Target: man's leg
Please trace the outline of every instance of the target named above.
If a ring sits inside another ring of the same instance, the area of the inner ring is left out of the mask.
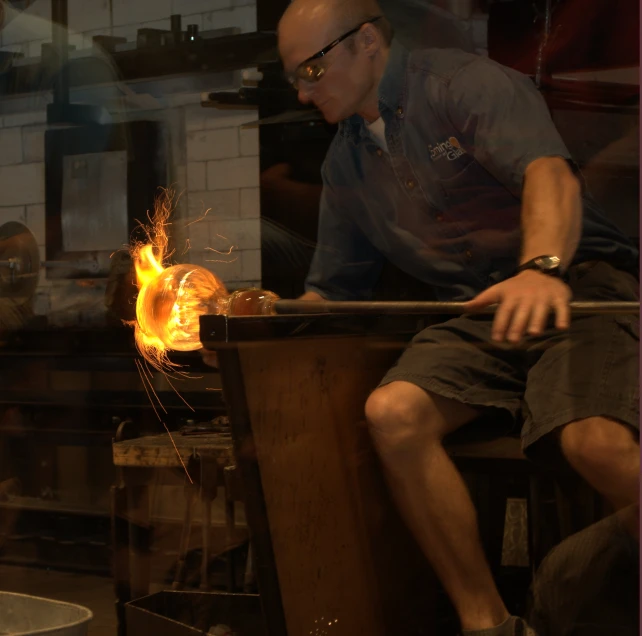
[[[457,610],[463,630],[478,630],[497,626],[508,618],[509,614],[495,586],[480,540],[475,509],[463,479],[444,450],[441,442],[443,437],[476,418],[479,413],[474,408],[427,392],[411,383],[397,380],[374,391],[366,404],[366,413],[374,443],[385,467],[393,494],[407,523],[430,562]]]
[[[639,487],[640,453],[638,435],[628,427],[616,421],[603,417],[593,417],[572,422],[565,426],[561,433],[560,440],[562,450],[570,465],[617,510],[639,504]]]

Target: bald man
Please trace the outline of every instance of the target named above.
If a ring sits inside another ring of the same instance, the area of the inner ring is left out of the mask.
[[[535,633],[520,618],[510,616],[493,582],[478,535],[475,510],[463,481],[441,445],[444,437],[466,424],[493,421],[520,428],[525,452],[541,461],[561,460],[578,472],[617,509],[638,503],[639,490],[639,391],[638,368],[639,324],[632,316],[589,316],[570,320],[569,299],[638,300],[638,251],[583,192],[580,177],[531,79],[486,59],[456,50],[405,50],[393,37],[388,24],[373,1],[294,0],[279,25],[279,45],[285,71],[303,103],[316,104],[327,121],[340,125],[324,163],[318,244],[303,299],[357,300],[370,298],[385,259],[434,288],[438,300],[467,301],[470,311],[498,304],[493,318],[469,313],[421,331],[368,399],[365,409],[374,443],[385,467],[396,502],[456,607],[464,634],[495,636]]]

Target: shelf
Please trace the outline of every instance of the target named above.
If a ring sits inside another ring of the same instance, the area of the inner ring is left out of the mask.
[[[264,63],[278,61],[276,33],[271,32],[255,32],[244,34],[216,37],[185,43],[181,45],[149,46],[112,52],[110,56],[120,81],[128,81],[208,73],[220,73],[237,71]],[[25,94],[43,90],[42,79],[43,72],[51,74],[51,65],[35,62],[23,61],[8,70],[4,78],[3,95]],[[70,73],[70,88],[95,85],[91,81],[79,79],[92,77],[92,73]],[[91,50],[69,54],[69,67],[92,61]]]
[[[13,497],[7,501],[0,501],[0,509],[54,513],[98,517],[110,517],[110,508],[91,507],[86,505],[67,503],[59,501],[44,500],[35,497],[22,497]]]

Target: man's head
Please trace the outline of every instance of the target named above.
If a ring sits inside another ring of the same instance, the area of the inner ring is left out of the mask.
[[[386,63],[392,32],[390,25],[383,16],[375,0],[294,0],[284,14],[279,24],[279,49],[286,73],[293,79],[302,103],[313,102],[322,112],[326,120],[332,123],[340,121],[376,102],[377,88]],[[352,30],[356,31],[328,50],[331,44]],[[310,59],[322,51],[326,51],[324,55]]]

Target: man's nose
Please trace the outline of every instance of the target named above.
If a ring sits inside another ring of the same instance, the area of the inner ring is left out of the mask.
[[[303,104],[307,104],[311,102],[311,98],[309,88],[305,84],[301,83],[298,88],[298,97],[299,101]]]

